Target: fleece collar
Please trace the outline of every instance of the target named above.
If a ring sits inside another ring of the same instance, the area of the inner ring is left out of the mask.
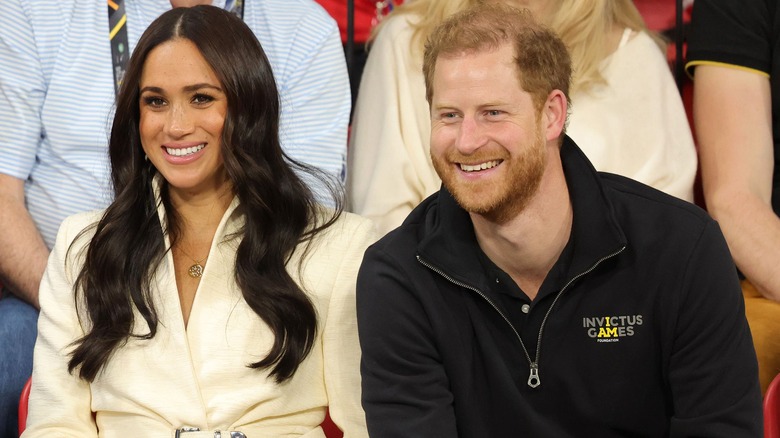
[[[585,272],[604,258],[617,252],[626,245],[626,238],[615,216],[613,207],[598,173],[573,140],[566,136],[561,147],[561,159],[573,208],[573,224],[569,242],[572,252],[569,265],[563,278],[571,279]],[[421,222],[421,234],[417,250],[420,259],[455,280],[483,290],[489,289],[488,279],[480,265],[479,256],[475,250],[477,244],[471,219],[466,211],[460,207],[450,193],[443,186],[438,193],[430,197],[411,214],[409,221]]]

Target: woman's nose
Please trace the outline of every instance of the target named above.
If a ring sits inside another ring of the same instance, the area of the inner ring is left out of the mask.
[[[168,115],[168,119],[166,124],[167,132],[173,137],[177,138],[182,137],[194,131],[194,125],[191,112],[191,109],[183,107],[182,105],[173,105]]]

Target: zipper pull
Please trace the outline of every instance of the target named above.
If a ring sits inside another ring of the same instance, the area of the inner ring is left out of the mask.
[[[536,388],[541,384],[539,376],[538,365],[535,361],[530,364],[530,374],[527,383],[530,388]]]

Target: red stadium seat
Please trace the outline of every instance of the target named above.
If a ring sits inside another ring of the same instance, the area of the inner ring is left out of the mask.
[[[18,432],[20,436],[24,430],[26,426],[28,411],[28,401],[30,393],[31,385],[31,379],[32,378],[28,379],[23,388],[20,397],[18,409]]]
[[[763,408],[764,418],[764,438],[780,438],[780,374],[771,381],[764,396]]]
[[[332,421],[329,415],[326,414],[326,417],[321,426],[327,438],[343,438],[343,433]]]

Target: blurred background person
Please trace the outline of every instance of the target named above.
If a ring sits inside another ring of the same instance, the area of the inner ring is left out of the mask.
[[[758,357],[761,383],[763,391],[780,371],[780,220],[780,122],[778,112],[780,105],[780,19],[777,1],[751,0],[736,2],[725,0],[696,0],[693,7],[687,69],[694,77],[694,117],[700,152],[702,183],[707,210],[720,224],[735,262],[744,277],[742,285],[747,315]]]

